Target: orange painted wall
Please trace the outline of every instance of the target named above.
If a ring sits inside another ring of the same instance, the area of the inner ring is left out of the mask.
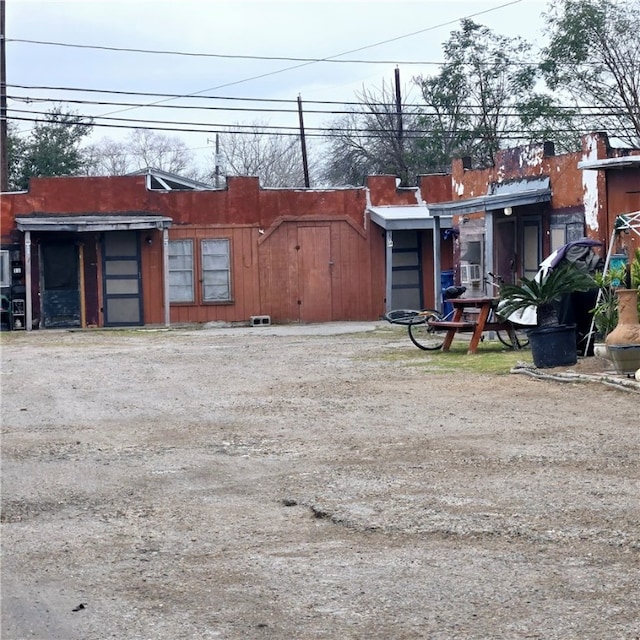
[[[617,215],[640,211],[640,169],[621,169],[612,171],[608,171],[607,210]],[[618,242],[615,252],[625,252],[630,257],[636,249],[640,249],[640,236],[634,232],[618,235]],[[612,228],[612,219],[606,231],[609,241]]]
[[[270,315],[274,322],[305,320],[361,320],[377,318],[385,311],[385,241],[380,229],[369,222],[365,212],[368,205],[400,204],[415,205],[425,198],[433,200],[448,196],[446,176],[426,177],[421,189],[397,189],[395,176],[371,176],[366,187],[324,190],[302,189],[261,189],[257,177],[229,177],[227,189],[207,191],[148,192],[143,176],[89,178],[46,178],[33,180],[29,192],[9,194],[2,201],[2,230],[14,229],[16,216],[31,214],[155,214],[172,218],[169,239],[190,238],[197,244],[203,238],[230,238],[232,250],[232,303],[200,303],[199,291],[193,304],[171,304],[170,316],[171,323],[238,322],[245,321],[252,315]],[[141,250],[144,320],[146,324],[163,323],[163,295],[162,233],[157,230],[141,233]],[[297,250],[302,238],[307,242],[306,250]],[[194,273],[199,273],[200,265],[196,262]],[[316,299],[320,291],[323,303]]]

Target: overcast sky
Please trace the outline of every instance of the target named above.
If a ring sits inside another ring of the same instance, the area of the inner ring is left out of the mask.
[[[375,89],[393,81],[395,67],[399,67],[404,101],[416,96],[411,77],[438,73],[437,62],[443,61],[442,44],[466,16],[504,36],[521,36],[534,43],[542,41],[543,13],[549,4],[543,0],[88,0],[6,0],[6,59],[9,117],[20,115],[13,109],[48,110],[53,104],[18,101],[14,97],[115,101],[148,104],[163,98],[11,87],[17,85],[212,96],[288,100],[291,104],[244,101],[185,99],[163,101],[161,105],[210,105],[219,109],[206,111],[77,104],[69,103],[64,106],[86,115],[138,119],[141,125],[150,120],[204,122],[214,126],[259,121],[273,125],[297,127],[298,115],[224,110],[220,107],[294,109],[299,95],[306,110],[340,109],[337,105],[312,105],[313,101],[353,102],[361,88]],[[66,44],[206,54],[200,57],[68,47],[21,42],[13,40],[43,41]],[[193,149],[206,148],[214,133],[181,134],[166,131],[168,135],[181,135]],[[96,127],[92,138],[123,138],[128,130]],[[305,115],[305,127],[327,125],[331,115]],[[352,62],[307,62],[296,60],[265,60],[241,57],[328,59]],[[19,130],[27,132],[32,123],[22,122]]]

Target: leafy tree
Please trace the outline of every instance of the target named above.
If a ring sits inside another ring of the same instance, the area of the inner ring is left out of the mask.
[[[27,138],[22,138],[12,126],[8,134],[8,176],[9,188],[15,190],[27,190],[31,177],[80,175],[84,166],[84,160],[80,145],[83,138],[89,134],[91,129],[91,120],[55,107],[45,118],[37,122]]]
[[[635,146],[640,146],[640,37],[640,3],[636,0],[555,0],[546,15],[550,38],[549,44],[543,51],[542,69],[549,87],[572,98],[587,128],[608,131],[621,140]]]
[[[551,95],[538,93],[537,87],[539,71],[533,59],[531,44],[518,37],[504,37],[466,18],[458,31],[453,31],[444,46],[445,62],[436,76],[415,78],[422,91],[425,107],[421,120],[421,125],[426,134],[423,141],[424,153],[434,168],[446,169],[452,157],[473,156],[480,166],[491,166],[499,148],[548,138],[552,133],[555,140],[558,129],[571,133],[570,122],[571,114],[558,108]],[[575,146],[575,137],[566,141],[565,146]]]
[[[467,91],[467,79],[462,68],[456,68],[453,65],[434,77],[419,77],[414,80],[420,86],[424,102],[427,107],[419,118],[421,126],[428,132],[419,143],[424,155],[428,158],[427,164],[431,170],[446,171],[450,168],[451,158],[473,155],[475,138],[473,131],[473,119],[465,104],[465,98]]]
[[[17,133],[17,127],[13,122],[9,121],[7,131],[7,158],[8,174],[7,181],[9,190],[20,190],[21,177],[20,173],[21,169],[21,164],[20,160],[25,153],[26,141]]]
[[[539,91],[541,73],[532,52],[532,46],[522,39],[501,36],[467,18],[459,30],[453,31],[444,46],[444,63],[436,75],[414,77],[413,82],[421,90],[422,104],[403,108],[403,137],[398,136],[398,118],[394,99],[387,86],[378,94],[364,91],[358,97],[362,107],[333,124],[329,146],[329,157],[324,172],[325,179],[332,184],[361,184],[370,173],[394,173],[406,184],[414,184],[418,174],[450,171],[452,157],[472,156],[478,166],[492,166],[498,148],[553,139],[560,150],[569,151],[580,147],[580,134],[572,120],[573,111],[559,108],[553,95]]]
[[[296,136],[274,135],[266,132],[265,123],[255,122],[246,133],[237,133],[232,125],[227,132],[220,135],[220,154],[223,160],[223,172],[229,176],[258,176],[262,185],[270,187],[289,187],[304,186],[305,182],[300,139]]]

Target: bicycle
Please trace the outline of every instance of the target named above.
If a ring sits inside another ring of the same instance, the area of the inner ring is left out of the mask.
[[[529,340],[527,330],[533,326],[520,324],[511,317],[505,319],[512,325],[512,329],[508,331],[506,336],[500,332],[496,332],[498,340],[508,348],[514,348],[514,340],[516,344],[516,349],[526,348],[529,344]],[[486,276],[484,282],[495,289],[499,294],[500,287],[504,281],[503,277],[488,271],[489,280]],[[499,305],[495,314],[499,316]]]
[[[398,309],[387,312],[383,317],[388,322],[407,326],[409,337],[414,345],[423,350],[438,350],[442,348],[447,332],[445,328],[434,326],[433,322],[451,321],[454,315],[454,311],[444,314],[435,309],[412,310],[408,309]],[[504,346],[510,349],[519,350],[528,346],[529,342],[523,328],[510,321],[499,318],[496,312],[493,308],[487,324],[498,324],[506,328],[495,331],[496,337]],[[463,286],[452,286],[444,290],[443,295],[446,300],[460,297],[467,289]]]
[[[440,312],[434,309],[415,310],[403,309],[393,310],[384,314],[384,319],[393,324],[407,325],[409,337],[415,346],[424,350],[435,350],[440,349],[444,341],[444,333],[442,330],[433,328],[428,325],[429,320],[438,320],[447,319]]]

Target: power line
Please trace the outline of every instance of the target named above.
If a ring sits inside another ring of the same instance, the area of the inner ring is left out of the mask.
[[[304,58],[285,56],[268,56],[208,53],[171,50],[159,50],[128,47],[119,47],[104,45],[89,45],[85,44],[15,38],[7,38],[5,42],[10,42],[62,47],[109,51],[116,52],[162,55],[227,59],[300,62],[307,64],[324,63],[378,64],[435,65],[442,65],[442,62],[426,61],[372,60],[337,60],[343,56],[373,48],[418,35],[457,23],[461,20],[468,19],[496,11],[522,2],[524,0],[513,0],[502,5],[470,14],[462,18],[458,18],[412,32],[367,45],[325,58]],[[518,63],[522,64],[534,64],[532,63]],[[279,73],[285,70],[273,72]]]
[[[101,106],[116,106],[148,108],[212,111],[235,111],[255,113],[276,113],[280,114],[297,113],[297,109],[259,107],[230,107],[206,105],[147,104],[134,102],[119,102],[103,100],[86,100],[71,98],[44,98],[33,96],[7,95],[7,98],[16,102],[35,103],[58,103]],[[304,104],[321,104],[359,107],[360,111],[329,109],[305,109],[305,113],[325,115],[356,115],[360,114],[375,115],[388,115],[389,110],[376,111],[371,107],[382,106],[388,107],[392,106],[392,102],[353,102],[349,103],[311,100]],[[570,105],[553,105],[553,108],[562,111],[588,111],[590,115],[622,115],[625,111],[624,107],[618,106]],[[431,113],[428,106],[417,103],[405,103],[401,106],[405,109],[418,109],[417,115],[436,115],[435,111]],[[479,106],[477,112],[473,111],[473,107],[469,106],[461,115],[477,115],[482,112]],[[218,96],[216,100],[235,100],[254,101],[254,98],[225,98]],[[520,114],[514,112],[502,111],[500,115],[509,116],[516,116]],[[277,102],[294,105],[295,100],[282,100]],[[123,93],[127,95],[141,95],[135,92],[112,92],[118,94]],[[255,102],[272,102],[267,99],[256,98]],[[79,92],[95,90],[72,89]],[[108,90],[104,93],[113,93]],[[7,85],[13,87],[18,85]]]
[[[295,126],[276,126],[272,125],[260,126],[257,131],[255,125],[243,125],[239,124],[229,125],[210,123],[186,123],[144,120],[146,124],[141,127],[138,120],[100,116],[100,120],[108,120],[111,122],[92,122],[90,117],[85,117],[87,121],[75,121],[71,123],[63,123],[58,120],[53,119],[18,116],[11,116],[12,120],[53,124],[68,126],[78,126],[108,128],[169,131],[177,133],[201,133],[250,134],[255,132],[259,135],[300,136],[299,132]],[[306,135],[323,138],[339,138],[346,134],[352,134],[354,129],[311,127],[305,129]],[[530,137],[530,133],[519,129],[506,129],[495,133],[500,139],[520,139]],[[405,132],[405,137],[415,139],[434,133],[443,134],[441,130],[427,129],[412,129]],[[379,138],[381,133],[391,133],[387,129],[371,129],[357,131],[360,137]],[[553,133],[590,133],[592,129],[564,129],[556,128]],[[619,132],[628,133],[633,133],[634,129],[623,127]],[[193,126],[209,128],[188,128]],[[478,138],[484,137],[478,134]],[[181,125],[180,127],[170,125]]]
[[[242,101],[284,103],[293,103],[296,101],[289,99],[263,98],[234,97],[228,96],[210,96],[202,95],[186,96],[183,94],[150,92],[144,92],[121,90],[69,87],[46,86],[40,85],[28,85],[8,84],[7,87],[25,89],[79,92],[102,93],[107,93],[117,95],[132,95],[152,97],[186,98],[191,99],[212,99],[217,100]],[[305,104],[361,104],[356,102],[351,103],[336,101],[317,101],[305,100]]]
[[[493,8],[477,12],[464,17],[452,20],[406,34],[368,45],[367,45],[310,62],[305,62],[273,71],[242,79],[236,81],[197,91],[187,94],[181,97],[189,97],[216,90],[271,76],[319,63],[321,61],[327,61],[331,60],[393,42],[457,23],[463,19],[467,19],[505,8],[522,2],[524,0],[511,0],[511,1]],[[138,107],[130,107],[123,110],[108,113],[102,115],[112,115],[116,113],[137,108]],[[172,100],[174,98],[167,98],[167,99],[156,101],[155,104]]]
[[[311,58],[306,58],[283,56],[268,56],[210,53],[169,50],[160,50],[100,45],[93,45],[12,38],[7,38],[6,42],[20,43],[71,48],[98,50],[116,52],[192,57],[211,58],[234,60],[286,61],[291,62],[320,63],[349,64],[374,64],[431,65],[438,66],[445,63],[436,61],[428,61],[370,60]]]

